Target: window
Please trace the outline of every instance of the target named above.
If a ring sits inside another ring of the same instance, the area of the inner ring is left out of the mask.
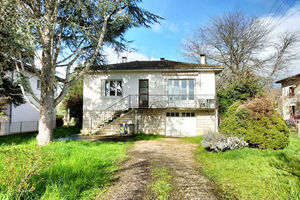
[[[37,81],[37,89],[41,89],[41,82],[38,78]]]
[[[289,87],[289,97],[293,97],[295,94],[295,87]]]
[[[182,115],[182,117],[195,117],[195,113],[185,112],[183,112]]]
[[[122,81],[120,80],[106,80],[105,83],[105,96],[112,96],[110,97],[117,96],[122,96]]]
[[[291,105],[290,107],[289,105],[290,113],[291,115],[295,115],[296,111],[296,109],[295,105]]]
[[[171,113],[167,112],[166,115],[168,117],[179,117],[179,113],[177,112],[169,112]]]
[[[173,80],[169,80],[168,83],[168,94],[169,96],[173,96],[174,100],[180,100],[178,99],[185,100],[194,100],[194,80],[190,79],[184,80],[179,80],[181,79],[175,80],[175,79]]]

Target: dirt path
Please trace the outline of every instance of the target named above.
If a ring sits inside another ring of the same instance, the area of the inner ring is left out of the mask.
[[[199,199],[204,200],[218,199],[213,194],[213,190],[212,183],[206,178],[200,174],[199,168],[193,155],[198,145],[185,142],[177,138],[164,138],[159,140],[137,141],[134,145],[128,152],[130,156],[122,165],[116,176],[112,186],[110,186],[106,192],[98,198],[100,199],[111,200],[156,199],[149,190],[149,185],[151,182],[151,170],[158,167],[167,168],[172,172],[173,181],[172,182],[172,190],[169,199],[178,199],[195,200]]]

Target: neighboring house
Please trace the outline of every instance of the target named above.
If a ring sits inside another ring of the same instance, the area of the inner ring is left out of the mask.
[[[28,103],[27,102],[17,107],[11,103],[8,102],[4,107],[4,110],[6,115],[4,118],[0,118],[0,136],[3,135],[14,134],[16,133],[27,132],[37,131],[38,129],[39,112]],[[35,74],[29,70],[27,72],[29,79],[30,84],[35,95],[39,97],[40,95],[41,82]],[[7,75],[10,76],[15,82],[17,79],[17,72],[11,72],[11,73]],[[55,114],[53,117],[53,127],[55,127],[56,112],[54,112]],[[30,95],[29,98],[31,98]]]
[[[134,132],[139,132],[165,135],[168,136],[195,136],[218,131],[218,115],[216,103],[215,76],[222,71],[223,67],[215,65],[201,64],[178,62],[161,59],[160,61],[138,61],[107,65],[105,68],[101,67],[96,68],[87,73],[84,77],[83,102],[83,134],[99,134],[108,135],[120,133],[120,123],[134,124]],[[201,59],[205,61],[205,56]]]
[[[291,119],[295,120],[296,123],[300,123],[300,74],[297,75],[288,77],[288,78],[283,79],[276,82],[281,84],[282,92],[282,112],[284,120],[288,120]]]

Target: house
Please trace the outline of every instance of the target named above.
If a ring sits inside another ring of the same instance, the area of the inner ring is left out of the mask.
[[[83,123],[82,134],[96,134],[111,135],[120,133],[120,124],[124,123],[129,124],[133,124],[132,132],[139,132],[165,135],[168,136],[195,136],[218,131],[218,114],[216,102],[215,76],[222,71],[223,67],[204,63],[206,57],[202,56],[202,64],[178,62],[162,59],[158,61],[143,61],[125,62],[99,67],[95,67],[84,76],[83,97]]]
[[[10,102],[8,102],[2,99],[0,104],[5,103],[2,107],[2,109],[5,113],[5,117],[0,118],[0,136],[5,135],[28,132],[38,131],[39,112],[34,108],[27,102],[17,107]],[[40,80],[34,73],[30,68],[26,68],[26,72],[29,79],[30,84],[34,94],[38,97],[40,96],[41,82]],[[17,72],[13,71],[6,75],[10,77],[13,81],[17,81]],[[56,120],[56,112],[54,112],[53,121],[53,127],[55,127]],[[28,96],[33,100],[32,97]]]
[[[288,120],[290,119],[295,120],[296,123],[300,124],[300,74],[292,76],[291,76],[276,82],[281,84],[282,96],[281,94],[282,102],[282,110],[283,118],[284,120]]]

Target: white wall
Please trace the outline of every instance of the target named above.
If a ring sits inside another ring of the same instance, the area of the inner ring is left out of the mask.
[[[300,105],[299,107],[300,101],[300,83],[296,84],[283,84],[282,87],[282,112],[283,118],[284,120],[288,120],[290,117],[290,113],[289,106],[294,105],[296,109],[296,112],[300,112]],[[289,87],[291,87],[291,86],[295,87],[295,96],[293,97],[289,97]]]
[[[167,95],[167,89],[168,79],[195,79],[195,95],[208,95],[215,96],[215,73],[211,72],[191,73],[191,75],[187,75],[187,73],[178,74],[172,73],[150,72],[141,73],[135,72],[125,72],[121,73],[99,74],[88,74],[84,76],[83,101],[83,110],[88,111],[103,110],[114,103],[129,95],[138,95],[139,79],[149,79],[149,95]],[[104,96],[104,88],[103,80],[122,80],[123,92],[122,97],[108,97]]]
[[[37,131],[38,129],[37,123],[39,119],[39,111],[37,110],[33,107],[27,102],[25,102],[25,103],[16,107],[12,104],[11,109],[9,104],[7,111],[7,115],[11,114],[10,118],[11,124],[9,124],[9,119],[5,120],[2,120],[2,126],[1,124],[2,129],[0,131],[0,135],[6,135],[10,130],[10,133],[19,133],[21,129],[22,132]],[[36,76],[32,73],[28,72],[27,75],[34,94],[39,98],[40,98],[41,92],[39,88],[37,88],[37,83],[38,77]],[[56,125],[55,121],[56,117],[56,110],[54,110],[53,121],[53,127],[57,126]],[[13,74],[13,78],[16,82],[17,78],[17,74],[15,71]],[[34,102],[35,102],[33,99],[29,94],[29,98]],[[11,74],[8,75],[11,77]],[[38,105],[37,102],[36,105]]]
[[[38,121],[39,119],[39,112],[28,103],[27,102],[17,107],[16,108],[13,104],[12,109],[11,118],[11,122],[30,121]],[[39,98],[40,96],[40,89],[37,88],[37,83],[38,77],[31,73],[27,73],[28,78],[29,76],[29,81],[34,94]],[[15,76],[14,80],[18,79],[17,78],[15,72],[14,78]],[[34,101],[32,97],[30,95],[29,98]]]

